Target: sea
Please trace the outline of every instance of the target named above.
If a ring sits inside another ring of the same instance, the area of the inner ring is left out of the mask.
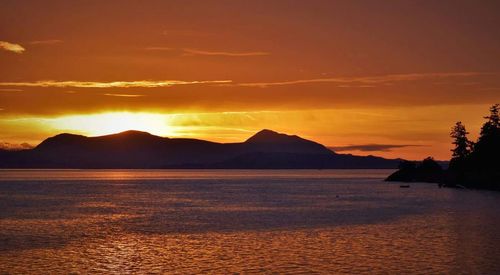
[[[0,170],[0,274],[305,274],[500,274],[500,192],[443,188],[431,183],[411,183],[409,188],[401,188],[399,183],[390,183],[382,181],[394,170]]]

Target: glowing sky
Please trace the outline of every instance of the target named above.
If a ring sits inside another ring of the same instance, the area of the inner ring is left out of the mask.
[[[457,119],[463,121],[470,132],[476,134],[490,105],[500,101],[500,3],[496,1],[240,1],[23,1],[7,0],[0,3],[0,144],[37,144],[46,137],[62,132],[99,135],[130,129],[142,130],[163,136],[200,138],[224,142],[242,141],[258,130],[266,128],[310,138],[344,153],[366,154],[417,159],[431,155],[443,160],[450,157],[449,129]]]

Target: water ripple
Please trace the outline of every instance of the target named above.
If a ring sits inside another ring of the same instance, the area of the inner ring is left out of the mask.
[[[131,172],[127,172],[127,179],[110,179],[88,175],[83,179],[68,179],[68,175],[58,180],[4,180],[0,182],[0,273],[16,274],[37,273],[76,274],[99,273],[127,274],[266,273],[313,274],[500,274],[500,212],[496,211],[500,197],[498,193],[447,189],[438,189],[433,185],[416,183],[404,190],[395,185],[380,182],[375,175],[354,177],[337,176],[335,171],[323,172],[321,177],[311,177],[308,171],[305,176],[288,178],[280,170],[274,177],[271,170],[252,178],[246,171],[244,177],[228,176],[220,171],[221,176],[185,171],[191,175],[159,179],[159,175],[130,180]]]

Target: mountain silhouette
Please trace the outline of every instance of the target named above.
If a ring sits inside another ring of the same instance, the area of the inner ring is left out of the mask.
[[[5,168],[135,168],[139,169],[152,168],[211,168],[244,169],[287,169],[358,168],[396,168],[400,160],[393,160],[370,156],[355,156],[347,154],[338,154],[318,143],[292,135],[281,134],[270,130],[261,130],[244,142],[238,143],[219,143],[196,139],[159,137],[145,132],[135,131],[128,131],[116,134],[94,137],[70,134],[60,134],[45,140],[33,149],[17,151],[0,150],[0,167]]]

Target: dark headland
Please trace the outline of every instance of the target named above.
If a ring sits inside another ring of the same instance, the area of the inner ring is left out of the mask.
[[[490,114],[484,118],[486,119],[480,131],[478,140],[475,142],[470,141],[467,136],[469,134],[463,124],[459,121],[452,128],[450,135],[453,141],[452,157],[446,170],[442,169],[439,164],[429,157],[420,162],[402,161],[398,170],[387,178],[386,181],[414,182],[432,182],[437,183],[441,186],[482,189],[500,190],[500,118],[499,114],[500,108],[500,104],[495,104],[490,109]]]
[[[397,168],[400,159],[388,159],[372,156],[356,156],[348,154],[338,154],[318,143],[293,135],[287,135],[268,130],[262,130],[241,143],[219,143],[196,139],[174,138],[159,137],[145,132],[133,131],[128,131],[117,134],[95,137],[91,137],[69,134],[61,134],[47,139],[33,149],[14,151],[0,150],[0,168],[118,168],[141,169],[181,168],[254,169],[306,169],[349,168],[355,169],[370,168]]]

